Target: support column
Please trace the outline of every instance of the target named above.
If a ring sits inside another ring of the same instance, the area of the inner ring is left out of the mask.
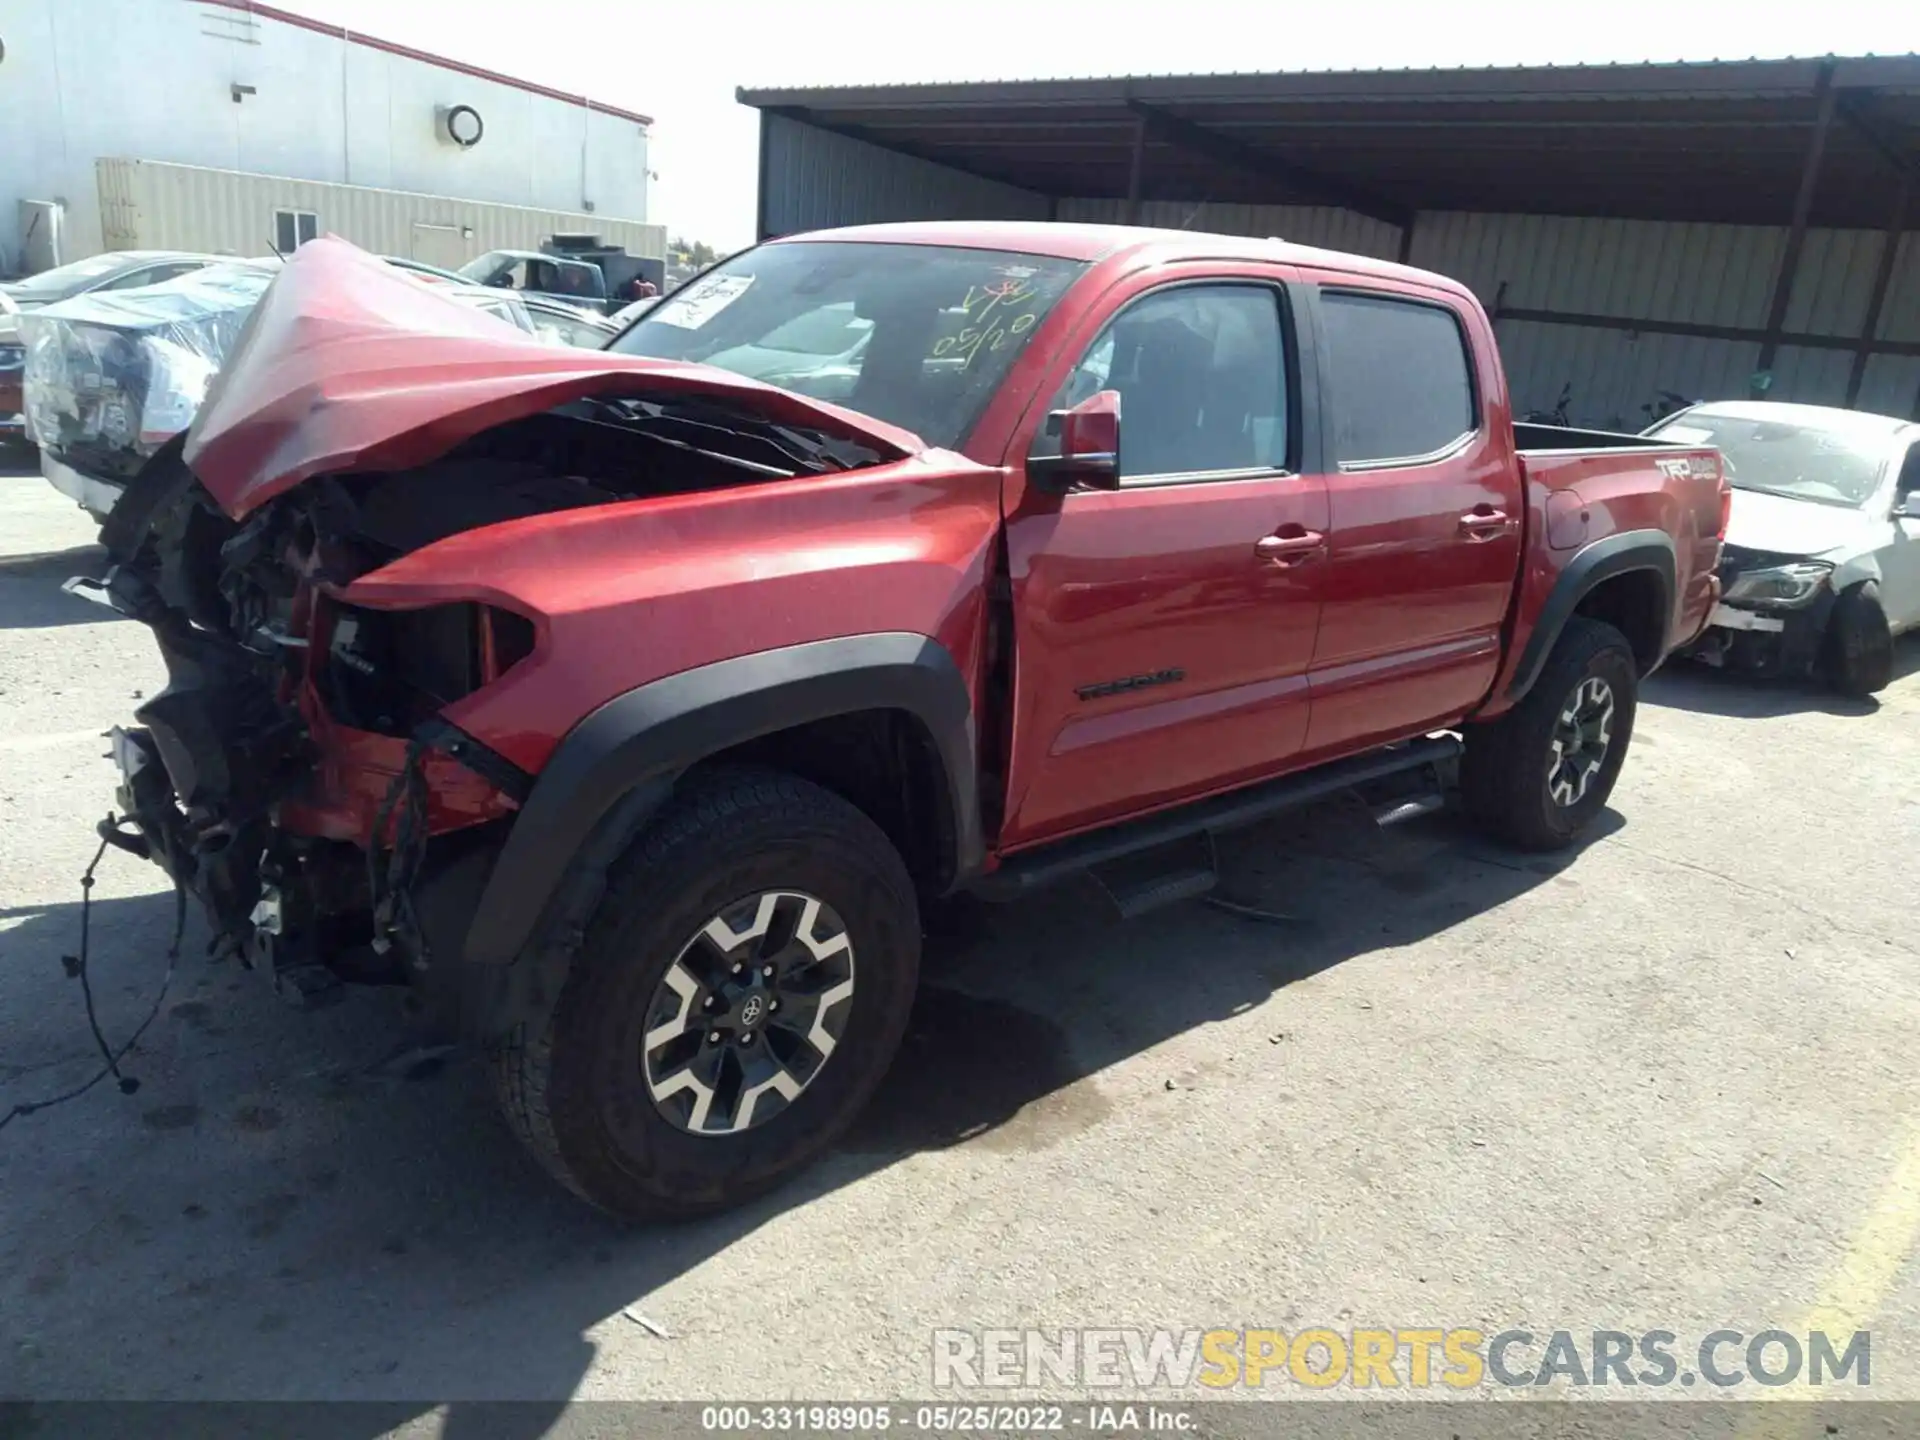
[[[1817,102],[1815,119],[1803,165],[1790,224],[1754,378],[1770,377],[1779,346],[1778,337],[1783,329],[1805,239],[1805,232],[1819,176],[1827,137],[1838,97],[1833,85],[1834,66],[1830,61],[1822,65],[1815,89]],[[1752,399],[1765,398],[1771,384],[1752,384]]]
[[[755,235],[755,244],[761,243],[770,238],[768,222],[770,132],[772,118],[764,109],[759,116]]]
[[[1901,243],[1911,196],[1912,184],[1910,177],[1903,175],[1897,185],[1892,215],[1883,243],[1883,250],[1878,264],[1848,382],[1844,402],[1847,408],[1855,408],[1872,352],[1872,347]]]
[[[1130,163],[1127,198],[1124,223],[1136,226],[1139,222],[1147,131],[1147,120],[1144,115],[1136,119]]]

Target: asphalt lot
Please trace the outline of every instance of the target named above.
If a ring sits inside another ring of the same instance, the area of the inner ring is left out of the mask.
[[[1675,669],[1653,682],[1605,832],[1577,854],[1543,861],[1490,850],[1443,816],[1380,833],[1349,806],[1330,805],[1222,844],[1227,896],[1287,918],[1262,922],[1193,903],[1123,925],[1089,887],[978,915],[968,931],[935,942],[911,1038],[873,1113],[831,1161],[760,1206],[703,1224],[629,1231],[597,1217],[551,1185],[514,1146],[470,1061],[412,1078],[383,1065],[402,1033],[389,1000],[371,994],[315,1016],[284,1009],[256,976],[187,954],[122,1096],[110,1086],[0,1131],[0,1397],[487,1399],[927,1396],[931,1331],[944,1326],[1445,1326],[1694,1330],[1871,1324],[1875,1398],[1920,1398],[1920,1279],[1905,1259],[1920,1217],[1915,1038],[1919,1031],[1920,645],[1908,646],[1896,686],[1872,705]],[[78,944],[79,878],[112,790],[100,735],[163,681],[145,630],[58,591],[61,578],[99,563],[88,520],[35,477],[0,478],[0,1109],[83,1080],[94,1065],[78,992],[59,961]],[[158,986],[172,903],[156,869],[110,854],[95,889],[92,946],[105,1032],[126,1034]]]

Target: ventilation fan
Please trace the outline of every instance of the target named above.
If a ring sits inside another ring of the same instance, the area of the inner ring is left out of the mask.
[[[471,148],[478,144],[484,135],[484,124],[479,112],[472,107],[463,104],[439,108],[436,113],[437,129],[442,140],[463,148]]]

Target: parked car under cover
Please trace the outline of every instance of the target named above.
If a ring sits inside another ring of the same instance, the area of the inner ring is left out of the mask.
[[[0,440],[27,440],[23,393],[25,346],[17,323],[20,315],[85,294],[132,289],[170,279],[214,262],[218,257],[190,252],[158,251],[120,251],[95,256],[0,285]]]
[[[1707,663],[1766,675],[1817,676],[1844,693],[1863,695],[1885,688],[1893,676],[1893,637],[1920,626],[1920,423],[1842,409],[1773,402],[1716,402],[1685,409],[1650,429],[1653,438],[1719,447],[1735,495],[1721,566],[1722,595],[1707,630],[1688,654]]]
[[[159,863],[206,908],[213,942],[304,1004],[358,982],[411,987],[422,1022],[484,1045],[507,1119],[548,1170],[579,1195],[620,1216],[695,1214],[758,1196],[834,1144],[887,1073],[915,1002],[924,901],[964,888],[1003,899],[1129,856],[1146,875],[1104,874],[1132,914],[1212,885],[1207,836],[1338,791],[1359,790],[1384,823],[1438,807],[1453,785],[1487,831],[1526,849],[1564,848],[1601,816],[1628,752],[1640,679],[1707,621],[1728,498],[1712,448],[1514,425],[1489,319],[1465,286],[1402,265],[1243,238],[1096,226],[924,224],[788,236],[737,256],[659,305],[603,352],[536,344],[331,238],[304,245],[263,300],[183,445],[161,452],[102,530],[110,573],[68,583],[151,627],[171,678],[110,741],[122,781],[102,838]],[[840,345],[778,387],[724,368],[800,317],[837,305],[872,323],[851,385]]]
[[[41,472],[52,485],[101,520],[158,450],[189,427],[239,331],[283,266],[278,257],[216,263],[142,289],[87,293],[21,318],[25,333],[21,391],[27,433],[40,447]],[[446,284],[396,266],[416,282],[547,342],[599,345],[614,332],[606,318],[460,280]]]
[[[188,427],[232,342],[277,272],[276,262],[231,261],[202,267],[158,284],[135,289],[89,292],[19,317],[25,350],[23,394],[27,434],[40,448],[42,473],[58,489],[99,518],[110,511],[120,492],[162,445]]]

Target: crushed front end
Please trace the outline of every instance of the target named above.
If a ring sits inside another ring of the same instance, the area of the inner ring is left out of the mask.
[[[1702,663],[1762,677],[1803,678],[1812,673],[1818,664],[1835,597],[1830,581],[1833,565],[1825,560],[1724,545],[1719,573],[1721,594],[1704,631],[1683,653]]]
[[[476,907],[538,769],[591,709],[672,664],[672,634],[652,651],[625,647],[650,561],[693,535],[673,501],[835,474],[919,453],[915,437],[781,390],[700,366],[545,345],[331,237],[300,247],[252,310],[186,435],[159,448],[113,507],[100,534],[114,564],[105,579],[69,586],[151,627],[170,679],[114,737],[123,819],[106,838],[158,862],[205,905],[217,949],[266,972],[287,996],[313,1002],[353,981],[410,986],[434,1018],[463,1030],[496,1019],[507,964],[463,965]],[[709,551],[731,559],[738,547],[708,536]]]
[[[204,904],[216,950],[264,972],[287,997],[309,1003],[338,994],[344,981],[419,985],[438,952],[453,953],[506,821],[526,795],[530,777],[443,717],[444,708],[495,683],[535,652],[535,619],[479,600],[380,610],[345,603],[340,592],[406,548],[381,520],[382,480],[327,481],[231,521],[176,460],[142,483],[140,520],[109,528],[117,563],[102,583],[73,585],[151,627],[168,669],[168,685],[136,710],[137,725],[112,732],[122,820],[108,838],[156,862]]]

